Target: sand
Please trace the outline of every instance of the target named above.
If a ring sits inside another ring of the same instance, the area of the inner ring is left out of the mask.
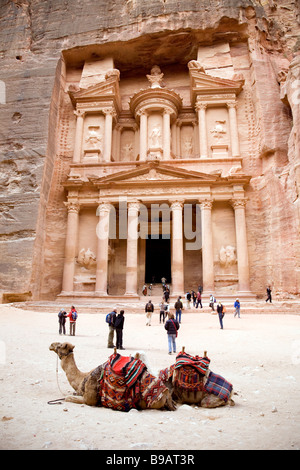
[[[57,372],[57,355],[48,348],[53,341],[68,341],[75,345],[75,359],[80,370],[87,371],[104,362],[113,351],[106,348],[108,330],[105,320],[105,314],[84,313],[84,309],[79,310],[76,337],[60,336],[58,332],[57,312],[47,313],[23,310],[12,305],[0,305],[0,448],[15,450],[27,449],[70,450],[100,449],[111,450],[189,450],[238,449],[257,450],[280,449],[295,450],[300,448],[300,315],[257,314],[242,314],[240,319],[234,318],[231,311],[226,313],[223,331],[219,327],[217,316],[209,313],[184,312],[177,342],[177,350],[184,346],[189,354],[202,354],[206,349],[211,360],[211,370],[223,376],[234,385],[235,406],[207,409],[195,406],[180,405],[175,412],[150,410],[142,411],[132,410],[128,413],[64,402],[52,406],[48,402],[71,394],[72,390],[59,363]],[[145,351],[153,371],[165,368],[175,361],[175,355],[168,355],[166,331],[159,322],[158,313],[154,313],[151,327],[146,326],[145,313],[133,314],[128,308],[125,312],[124,355],[131,355],[137,350]]]

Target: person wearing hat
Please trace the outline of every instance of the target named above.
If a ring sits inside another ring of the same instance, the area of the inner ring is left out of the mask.
[[[108,314],[106,318],[106,322],[107,322],[109,327],[108,342],[108,348],[115,348],[114,341],[115,323],[117,311],[117,308],[114,308],[113,311]]]
[[[238,298],[237,298],[234,304],[235,311],[234,318],[237,314],[239,319],[240,317],[240,302]]]

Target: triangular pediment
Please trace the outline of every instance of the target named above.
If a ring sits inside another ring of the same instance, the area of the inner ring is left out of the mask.
[[[119,80],[117,76],[112,76],[98,83],[87,88],[76,91],[70,90],[69,93],[73,104],[81,103],[81,104],[100,101],[105,101],[109,100],[117,104],[120,110],[121,108],[121,102],[119,88]]]
[[[118,172],[101,178],[93,179],[94,183],[101,184],[115,184],[119,183],[126,184],[139,184],[150,183],[179,182],[177,183],[184,182],[213,182],[217,180],[219,176],[198,172],[185,170],[181,168],[174,168],[168,165],[153,163],[146,163],[136,168],[136,169],[124,172]]]
[[[209,75],[204,72],[199,71],[193,68],[190,72],[191,89],[192,99],[193,105],[197,96],[206,95],[217,95],[219,96],[223,94],[226,95],[231,94],[237,96],[241,92],[244,83],[243,79],[232,80],[213,76]]]

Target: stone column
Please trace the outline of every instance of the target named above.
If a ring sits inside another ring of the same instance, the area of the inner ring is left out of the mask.
[[[80,110],[78,110],[73,112],[77,116],[76,123],[75,139],[74,148],[73,159],[73,163],[80,163],[81,159],[82,141],[83,133],[84,117],[85,113]]]
[[[125,295],[131,296],[133,295],[137,295],[138,279],[138,225],[139,203],[136,201],[128,203],[128,222],[127,245],[127,255],[126,278],[126,290]]]
[[[227,103],[229,115],[230,136],[231,142],[231,147],[232,157],[239,157],[240,155],[239,141],[238,130],[237,122],[236,109],[237,103],[235,102],[229,102],[231,103]]]
[[[101,203],[97,209],[97,214],[99,217],[99,222],[96,229],[97,237],[96,272],[96,276],[95,295],[100,296],[107,296],[108,269],[108,256],[109,234],[109,221],[111,205],[106,203]]]
[[[210,198],[204,201],[200,201],[201,209],[202,243],[202,255],[203,277],[203,291],[208,294],[213,293],[214,291],[214,269],[213,248],[212,225],[212,206],[213,202]]]
[[[140,111],[140,161],[146,161],[147,157],[148,132],[147,133],[148,121],[147,115],[145,111]]]
[[[63,273],[62,288],[62,293],[72,293],[74,288],[75,259],[77,246],[78,232],[78,228],[80,205],[76,202],[64,202],[68,210],[67,224],[67,228],[65,246],[65,256]]]
[[[105,121],[104,142],[104,157],[103,155],[104,162],[110,162],[111,160],[112,137],[113,112],[113,109],[105,109],[103,111],[105,115]]]
[[[204,103],[199,103],[195,106],[198,112],[199,132],[199,140],[200,158],[207,158],[208,156],[208,147],[207,138],[206,117],[206,111],[207,105]]]
[[[239,289],[240,292],[250,292],[249,266],[246,223],[245,212],[246,199],[237,199],[230,201],[233,207],[235,212],[235,223],[236,235],[237,257],[238,267]]]
[[[183,250],[183,223],[182,219],[183,213],[183,203],[179,201],[171,202],[172,218],[172,261],[171,265],[172,275],[172,293],[177,296],[184,294],[184,273]]]
[[[163,119],[163,160],[170,159],[170,111],[168,110],[164,110]]]

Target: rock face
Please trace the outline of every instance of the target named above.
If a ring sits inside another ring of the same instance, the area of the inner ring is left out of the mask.
[[[284,0],[280,2],[240,0],[235,2],[186,0],[115,0],[110,2],[95,0],[56,0],[52,1],[26,0],[2,0],[0,8],[0,41],[1,45],[0,106],[1,197],[0,201],[1,229],[1,289],[3,300],[24,299],[54,299],[61,292],[65,246],[67,216],[65,207],[66,195],[62,184],[68,177],[73,156],[76,120],[68,91],[76,92],[104,79],[101,67],[96,70],[89,64],[112,58],[123,79],[122,104],[125,109],[131,96],[136,91],[132,86],[138,77],[145,76],[155,64],[177,76],[171,85],[188,103],[187,87],[180,77],[190,61],[199,61],[207,74],[224,79],[238,79],[241,73],[245,82],[240,98],[239,132],[243,173],[252,177],[245,193],[247,198],[246,216],[251,290],[260,296],[268,285],[272,286],[274,295],[286,297],[300,293],[300,248],[299,244],[300,214],[300,108],[299,3],[295,0]],[[124,139],[131,139],[129,130]]]

